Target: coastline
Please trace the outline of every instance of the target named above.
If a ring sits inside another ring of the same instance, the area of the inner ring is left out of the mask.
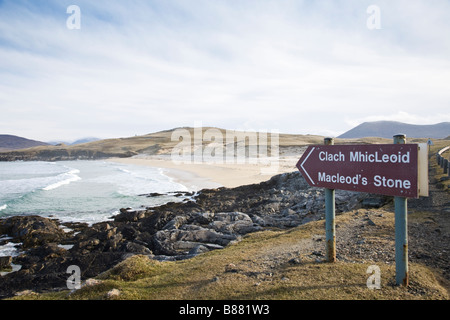
[[[268,180],[275,175],[283,173],[296,171],[295,164],[295,158],[283,158],[279,160],[276,166],[271,167],[262,163],[252,163],[234,164],[202,162],[203,163],[184,163],[178,164],[172,161],[169,156],[137,156],[139,157],[121,158],[110,158],[106,161],[145,166],[149,166],[162,169],[164,174],[171,178],[176,182],[185,186],[192,191],[197,191],[206,188],[216,188],[221,187],[234,188],[239,186],[260,183]]]
[[[214,289],[217,279],[227,281],[231,276],[255,290],[255,281],[261,285],[276,283],[282,288],[298,275],[285,274],[287,270],[303,272],[312,262],[317,273],[325,256],[323,239],[324,193],[308,185],[305,179],[287,163],[278,169],[292,172],[275,176],[259,184],[203,191],[194,196],[192,201],[173,202],[143,210],[123,209],[110,221],[88,225],[84,223],[62,223],[58,220],[37,216],[15,216],[0,220],[0,238],[19,244],[21,255],[11,254],[0,261],[8,272],[0,277],[0,299],[23,295],[17,299],[48,297],[41,293],[49,292],[57,298],[64,299],[69,298],[68,266],[77,266],[83,273],[80,279],[88,287],[92,280],[115,272],[124,265],[134,266],[134,259],[147,259],[153,266],[168,261],[186,260],[211,250],[222,250],[216,269],[211,265],[194,266],[199,272],[199,279]],[[384,236],[394,230],[395,222],[391,199],[387,197],[336,190],[336,209],[340,233],[339,261],[346,271],[356,263],[377,263],[383,267],[383,274],[387,274],[395,255],[393,239]],[[448,259],[442,259],[448,251],[448,243],[441,239],[446,233],[447,192],[432,185],[430,201],[411,201],[411,262],[423,264],[435,270],[444,283],[448,283]],[[234,185],[271,177],[260,172],[264,165],[252,164],[227,165],[221,164],[175,164],[168,159],[142,159],[136,157],[122,162],[152,166],[185,182],[197,185],[231,181]],[[414,266],[414,290],[401,291],[398,298],[406,299],[405,292],[415,299],[439,298],[448,300],[448,296],[437,280],[432,282],[432,289],[428,279],[435,279],[426,268],[419,274]],[[258,233],[254,241],[242,243],[242,250],[226,251],[229,243],[238,244],[246,235],[265,230],[269,233]],[[116,283],[123,299],[129,298],[121,280]],[[74,291],[72,298],[93,298],[84,291]],[[339,273],[333,282],[348,288]],[[148,290],[138,294],[140,299],[149,299]],[[184,290],[187,282],[183,280],[174,290]],[[94,298],[108,298],[108,293],[101,291]],[[361,290],[357,287],[348,294],[357,297]],[[288,238],[282,245],[279,241],[281,233]],[[182,264],[182,268],[197,260],[192,259]],[[247,253],[242,257],[233,255],[237,251]],[[172,288],[173,282],[160,284]],[[304,229],[292,229],[311,223]],[[187,272],[181,276],[192,277],[192,273]],[[228,267],[223,261],[234,261]],[[384,293],[383,297],[391,297],[391,293]],[[384,288],[390,290],[391,284],[386,284]],[[335,286],[329,294],[335,295]],[[247,258],[252,251],[252,261]],[[261,241],[261,234],[265,237],[266,241]],[[169,296],[176,291],[167,291]],[[148,282],[154,284],[152,276]],[[189,289],[189,295],[196,290]],[[98,287],[91,290],[104,290]]]

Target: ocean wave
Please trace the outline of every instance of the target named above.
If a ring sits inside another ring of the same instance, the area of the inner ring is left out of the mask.
[[[122,172],[129,174],[134,174],[132,172],[126,169],[122,168],[116,167],[116,169]]]
[[[20,252],[17,248],[18,246],[22,244],[23,243],[19,243],[7,242],[7,243],[1,246],[0,247],[0,256],[17,256],[21,253]],[[2,240],[9,240],[9,239],[5,237],[6,238],[2,238]]]
[[[70,184],[72,182],[78,181],[82,179],[77,174],[81,172],[77,169],[73,169],[68,172],[59,175],[57,176],[63,180],[53,183],[41,189],[47,191],[48,191],[56,189],[64,185]]]
[[[144,180],[149,181],[156,181],[153,176],[155,168],[145,168],[147,167],[141,168],[137,167],[126,169],[125,168],[114,165],[113,168],[121,172],[131,176],[136,179]]]
[[[0,207],[0,211],[5,210],[7,207],[6,203],[5,205],[1,205]]]

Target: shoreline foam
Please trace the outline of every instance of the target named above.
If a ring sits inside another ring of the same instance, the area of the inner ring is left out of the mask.
[[[178,164],[172,161],[170,157],[156,156],[141,156],[128,158],[111,158],[107,160],[113,162],[155,167],[163,169],[164,174],[172,178],[177,182],[186,186],[192,191],[197,191],[204,188],[212,188],[223,187],[232,188],[245,185],[258,183],[269,180],[272,176],[282,173],[295,171],[295,163],[292,159],[286,162],[281,162],[276,171],[267,173],[263,171],[269,167],[267,165],[256,163],[230,164],[225,163],[221,164],[207,162],[197,163],[188,163]]]

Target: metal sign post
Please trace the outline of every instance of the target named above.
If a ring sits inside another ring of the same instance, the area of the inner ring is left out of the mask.
[[[408,246],[407,223],[407,198],[403,197],[394,196],[395,212],[395,251],[396,273],[396,284],[401,285],[408,286],[409,281],[408,278]],[[402,134],[393,136],[394,144],[406,144],[406,136]]]
[[[363,192],[393,196],[395,204],[396,274],[397,284],[408,285],[408,252],[407,229],[407,198],[419,198],[419,196],[428,196],[428,158],[426,145],[406,144],[406,136],[402,134],[394,136],[394,144],[356,145],[334,145],[334,138],[324,138],[324,145],[309,146],[297,163],[297,167],[309,185],[315,187],[325,188],[326,248],[326,257],[328,262],[336,262],[335,210],[335,189]]]
[[[328,262],[336,262],[336,247],[335,224],[335,190],[326,188],[325,191],[325,202],[326,236],[326,256]],[[334,145],[334,138],[324,138],[324,145]]]

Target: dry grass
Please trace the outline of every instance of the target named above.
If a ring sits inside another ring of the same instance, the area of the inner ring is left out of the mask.
[[[22,154],[22,153],[34,155],[48,151],[52,152],[63,151],[70,153],[81,152],[100,152],[117,155],[121,154],[125,155],[129,152],[136,153],[143,153],[151,155],[162,154],[170,154],[172,148],[180,142],[178,135],[174,134],[174,129],[139,136],[113,139],[107,139],[71,146],[62,145],[58,146],[42,146],[19,150],[14,151],[15,154]],[[288,134],[279,134],[279,148],[297,147],[314,144],[323,144],[324,136],[312,135]],[[386,143],[391,143],[392,139],[386,139],[374,137],[357,139],[336,139],[335,144],[363,144]],[[221,132],[224,145],[227,144],[226,134],[227,130],[223,129],[207,127],[202,127],[202,135],[209,130],[215,130],[209,132]],[[191,138],[192,146],[194,146],[194,138],[198,138],[195,133],[195,128],[179,128],[181,133],[188,132]],[[246,138],[244,137],[251,132],[235,131],[227,131],[234,132],[237,138],[236,142]],[[212,142],[205,138],[202,142],[204,147]],[[268,132],[268,143],[270,146],[271,132]],[[424,139],[414,139],[422,141]]]
[[[381,289],[370,290],[366,284],[369,274],[366,274],[369,263],[327,263],[310,258],[306,255],[299,255],[301,263],[293,264],[287,260],[274,263],[277,257],[276,253],[324,233],[324,221],[316,221],[288,230],[281,231],[269,230],[250,234],[241,241],[222,250],[213,251],[188,260],[173,262],[158,262],[140,255],[129,258],[98,277],[103,282],[94,286],[87,286],[71,294],[64,292],[20,297],[34,299],[106,299],[108,291],[116,287],[121,294],[115,298],[129,300],[206,300],[239,299],[260,300],[299,299],[303,300],[368,299],[449,299],[446,290],[440,285],[431,271],[422,265],[410,264],[410,286],[407,288],[395,286],[395,266],[376,261],[381,270]],[[337,216],[337,223],[341,224],[351,221],[351,212]]]

